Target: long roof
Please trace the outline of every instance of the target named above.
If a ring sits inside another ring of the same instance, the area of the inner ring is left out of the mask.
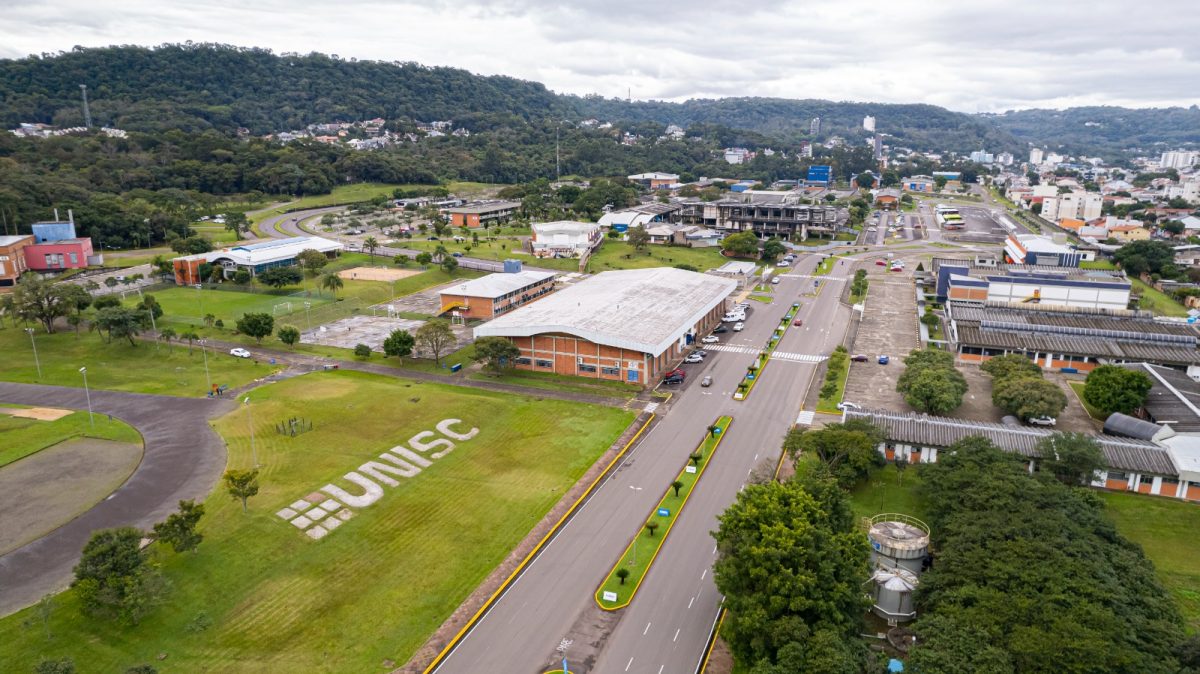
[[[339,242],[321,237],[310,236],[270,240],[236,246],[178,258],[184,260],[201,260],[212,262],[221,259],[228,259],[237,264],[246,265],[258,265],[295,258],[303,251],[309,249],[324,253],[343,250],[344,246]]]
[[[475,329],[474,337],[493,336],[520,337],[554,333],[568,334],[600,344],[658,355],[691,330],[704,315],[720,304],[736,287],[736,281],[674,268],[651,268],[604,272],[585,279],[539,301],[514,310]]]
[[[517,202],[507,201],[495,201],[491,202],[485,202],[444,209],[449,213],[462,214],[483,214],[497,211],[510,210],[519,207],[521,204]]]
[[[880,428],[888,440],[919,446],[944,448],[968,437],[982,436],[1000,449],[1031,458],[1038,458],[1037,443],[1054,432],[1036,428],[881,410],[848,410],[844,414],[845,419],[863,419]],[[1108,466],[1115,469],[1172,476],[1178,475],[1178,471],[1168,452],[1154,443],[1149,441],[1102,436],[1092,436],[1102,448]]]
[[[10,246],[25,240],[31,240],[35,237],[31,235],[7,235],[5,236],[0,236],[0,245],[5,247]]]
[[[534,234],[539,235],[564,234],[587,234],[599,229],[600,225],[597,223],[590,223],[575,221],[564,220],[562,221],[556,221],[540,223],[533,223],[531,227]]]
[[[522,289],[556,276],[556,272],[524,270],[516,273],[495,273],[442,289],[440,293],[445,294],[494,299]]]
[[[1200,433],[1200,384],[1193,380],[1184,372],[1170,368],[1146,363],[1130,363],[1122,366],[1129,369],[1142,371],[1151,379],[1152,386],[1142,407],[1149,417],[1156,423],[1168,426],[1176,432],[1185,433]]]

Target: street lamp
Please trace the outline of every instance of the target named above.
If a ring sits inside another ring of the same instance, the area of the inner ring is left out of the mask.
[[[36,347],[36,342],[34,338],[34,329],[30,328],[24,328],[30,337],[39,381],[42,377],[42,373]]]
[[[252,458],[254,466],[257,470],[259,466],[257,458],[254,432],[251,412],[249,404],[250,400],[249,395],[242,400],[247,413],[248,426],[250,434],[252,453]]]
[[[85,389],[85,393],[87,401],[89,416],[89,422],[92,428],[94,428],[94,419],[91,400],[90,399],[90,391],[87,380],[87,372],[86,367],[81,367],[79,370],[83,377],[83,381]]]
[[[200,340],[205,370],[207,389],[206,389],[211,395],[212,387],[207,361],[207,357],[205,345],[206,345],[206,340]]]
[[[637,556],[638,538],[641,534],[640,529],[635,537],[632,547],[633,551],[633,558],[631,564],[632,566],[637,567]],[[629,488],[634,491],[640,491],[644,488],[629,485]]]

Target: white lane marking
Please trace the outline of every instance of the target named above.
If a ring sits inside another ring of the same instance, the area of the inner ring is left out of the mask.
[[[756,453],[755,458],[754,456],[754,461],[757,461],[759,454]]]
[[[694,602],[696,597],[694,595],[689,602],[687,609],[691,609]]]
[[[717,546],[714,546],[712,554],[715,555],[717,551]]]
[[[664,663],[664,665],[660,665],[660,669],[658,670],[658,674],[662,674],[663,670],[664,672],[665,665]]]
[[[643,632],[643,635],[646,635],[651,625],[651,622],[648,622],[646,627]]]
[[[701,579],[702,580],[706,577],[707,571],[707,569],[706,569],[702,572]]]
[[[630,668],[633,661],[633,657],[631,657],[625,669],[625,671],[629,671]]]
[[[680,629],[677,629],[674,636],[673,641],[673,642],[677,641],[678,637],[680,633]]]

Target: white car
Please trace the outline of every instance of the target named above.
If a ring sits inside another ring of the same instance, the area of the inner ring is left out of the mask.
[[[742,322],[737,322],[733,327],[734,332],[741,331],[744,329],[744,323]]]
[[[684,363],[694,364],[703,362],[703,357],[696,354],[691,354],[684,359]]]
[[[1044,416],[1042,417],[1033,417],[1028,419],[1028,423],[1032,425],[1047,426],[1055,426],[1057,420],[1053,417]]]
[[[719,337],[713,335],[709,335],[703,338],[702,338],[701,342],[707,344],[712,344],[719,343]]]
[[[248,350],[243,348],[238,347],[230,350],[230,355],[241,358],[250,358],[252,355]]]
[[[786,267],[790,266],[790,262],[786,260],[781,260],[775,265],[778,267]]]
[[[837,409],[842,411],[849,410],[859,410],[862,408],[860,406],[854,403],[850,402],[841,402],[837,404]]]

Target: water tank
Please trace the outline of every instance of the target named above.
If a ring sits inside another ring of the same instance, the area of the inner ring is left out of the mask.
[[[514,259],[506,259],[503,263],[503,273],[520,273],[522,270],[522,261]]]
[[[905,622],[913,619],[916,615],[912,595],[919,582],[915,573],[898,568],[881,568],[876,570],[872,577],[873,587],[873,602],[872,611],[880,617],[892,622]]]
[[[899,567],[916,574],[920,572],[929,546],[929,527],[919,520],[906,515],[895,513],[886,513],[872,517],[869,521],[868,537],[872,548],[871,562],[874,567],[890,568]]]

